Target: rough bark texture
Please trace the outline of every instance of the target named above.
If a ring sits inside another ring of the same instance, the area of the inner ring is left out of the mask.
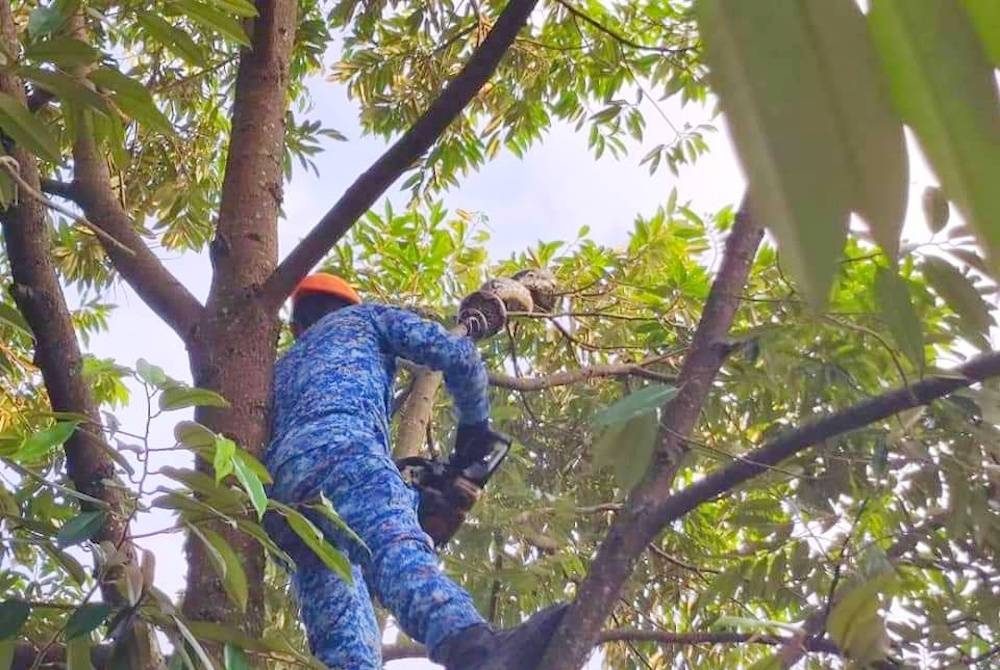
[[[665,406],[660,426],[659,443],[645,478],[630,495],[624,509],[617,515],[592,564],[588,576],[580,586],[575,599],[540,664],[548,670],[574,670],[580,667],[599,638],[601,627],[640,555],[663,526],[656,511],[667,497],[689,434],[697,422],[703,403],[728,351],[726,337],[739,303],[739,295],[747,280],[754,255],[763,235],[763,229],[751,219],[747,205],[744,200],[726,244],[725,253],[686,359],[678,379],[679,393]]]
[[[94,540],[109,541],[119,546],[131,562],[137,562],[136,550],[129,538],[129,511],[120,488],[105,486],[105,481],[116,480],[114,464],[108,455],[110,448],[103,437],[99,409],[86,380],[82,376],[83,360],[70,314],[51,256],[51,236],[45,208],[35,199],[23,193],[18,203],[0,213],[4,240],[13,280],[10,290],[17,305],[32,330],[35,340],[35,361],[40,369],[52,410],[86,415],[89,422],[79,427],[64,445],[67,473],[78,491],[108,503],[106,521]],[[133,668],[158,668],[163,664],[155,639],[147,627],[138,625],[134,638],[139,643],[130,645],[129,656]],[[37,191],[40,179],[36,158],[18,146],[12,152],[25,182]],[[9,3],[3,2],[0,6],[0,32],[5,50],[16,53],[17,37]],[[8,71],[0,71],[0,91],[15,98],[21,104],[26,104],[22,82]],[[100,588],[106,602],[122,603],[122,597],[112,582],[121,570],[105,574]]]
[[[295,0],[258,0],[258,15],[251,33],[252,48],[242,53],[237,78],[230,140],[217,231],[210,250],[214,273],[204,316],[188,344],[195,384],[220,392],[232,405],[227,409],[201,409],[195,418],[214,430],[229,437],[254,454],[259,454],[268,436],[267,413],[277,336],[276,309],[264,307],[256,294],[277,263],[277,221],[282,198],[282,168],[289,65],[296,27],[297,7]],[[243,561],[251,589],[248,611],[242,613],[226,594],[201,542],[189,536],[186,545],[189,569],[183,611],[188,618],[234,624],[250,635],[260,634],[265,619],[260,593],[265,559],[258,542],[219,523],[214,529],[225,537]],[[198,468],[209,469],[209,464],[201,462]]]

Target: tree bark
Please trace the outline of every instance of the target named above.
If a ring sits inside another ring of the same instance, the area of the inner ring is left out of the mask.
[[[297,22],[296,0],[257,0],[258,13],[251,32],[251,48],[243,52],[238,70],[232,116],[232,129],[222,193],[218,227],[209,251],[214,271],[205,314],[189,344],[190,362],[195,384],[221,393],[232,405],[228,409],[199,408],[196,419],[218,433],[226,435],[257,456],[267,441],[269,400],[278,329],[275,307],[267,307],[256,297],[265,279],[273,272],[277,262],[277,221],[282,200],[284,135],[290,62]],[[223,536],[242,559],[251,590],[247,612],[243,612],[229,599],[201,541],[189,535],[185,544],[189,567],[183,611],[189,619],[214,621],[236,626],[249,635],[259,635],[264,626],[264,607],[261,592],[265,556],[258,542],[224,525],[216,523],[212,528]],[[199,460],[198,469],[209,470],[211,465]]]
[[[659,443],[645,477],[629,496],[624,509],[617,514],[592,564],[587,577],[579,587],[576,597],[548,648],[540,666],[549,670],[574,670],[580,667],[598,639],[602,624],[634,567],[635,561],[663,526],[655,511],[669,495],[670,487],[686,448],[685,441],[696,423],[703,404],[728,351],[726,337],[739,303],[739,296],[748,278],[752,261],[763,235],[763,229],[752,220],[746,198],[741,206],[726,244],[725,253],[678,380],[679,392],[664,408],[660,423]]]
[[[11,292],[18,308],[24,316],[35,338],[35,361],[40,369],[52,409],[58,412],[70,412],[86,416],[89,421],[78,428],[64,445],[67,473],[78,491],[108,504],[104,525],[93,539],[112,542],[126,555],[128,562],[137,563],[137,550],[129,538],[129,510],[122,486],[107,486],[105,482],[117,480],[114,464],[108,453],[112,450],[103,437],[99,408],[82,373],[83,360],[71,317],[51,256],[51,235],[44,206],[28,194],[21,194],[20,201],[0,214],[0,220],[13,281]],[[135,644],[130,645],[132,667],[148,669],[163,667],[156,640],[148,626],[139,624],[134,631]],[[20,167],[21,178],[36,191],[41,181],[35,156],[16,145],[11,152]],[[17,53],[17,37],[9,2],[0,2],[0,29],[5,50],[9,53]],[[8,70],[0,71],[0,91],[26,105],[23,83]],[[102,597],[111,604],[124,601],[112,580],[120,575],[120,569],[105,574],[101,584]],[[81,501],[81,507],[87,510],[88,504]]]

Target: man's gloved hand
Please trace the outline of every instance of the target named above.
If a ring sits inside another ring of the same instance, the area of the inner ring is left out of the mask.
[[[478,423],[459,425],[454,448],[450,458],[451,465],[461,470],[476,462],[485,458],[492,450],[494,434],[490,428],[490,424],[487,419]]]

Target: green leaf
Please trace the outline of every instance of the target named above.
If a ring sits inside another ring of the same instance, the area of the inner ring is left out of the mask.
[[[229,407],[229,403],[219,394],[211,390],[184,386],[173,386],[164,390],[159,397],[159,406],[162,411],[171,411],[196,406]]]
[[[179,0],[173,5],[194,22],[209,30],[217,32],[242,46],[250,46],[250,41],[239,21],[216,8],[195,0]]]
[[[218,6],[227,11],[241,17],[248,18],[256,17],[258,13],[256,6],[249,0],[213,0],[213,4]]]
[[[145,31],[154,39],[173,51],[191,65],[204,66],[206,62],[205,55],[192,38],[183,30],[172,25],[157,14],[152,12],[139,12],[138,21]]]
[[[66,624],[64,635],[67,640],[71,640],[77,637],[88,634],[103,624],[113,610],[110,605],[103,603],[85,603],[73,612]]]
[[[634,416],[625,423],[613,425],[594,447],[594,465],[598,468],[609,465],[613,467],[618,485],[625,490],[630,490],[641,480],[647,469],[655,446],[658,429],[657,415],[653,412],[648,411]]]
[[[208,448],[214,446],[218,437],[215,433],[206,427],[194,421],[181,421],[174,427],[174,437],[177,442],[189,448],[196,449]]]
[[[0,302],[0,321],[20,331],[33,339],[33,334],[28,324],[19,310],[15,307],[6,303]]]
[[[90,78],[96,85],[114,92],[113,101],[124,113],[133,119],[165,134],[169,135],[173,134],[173,128],[170,122],[157,107],[148,89],[140,82],[129,77],[114,68],[103,67],[90,72]]]
[[[905,122],[912,127],[950,200],[955,203],[975,230],[994,267],[1000,269],[1000,190],[995,185],[1000,182],[1000,104],[993,70],[966,14],[958,3],[933,0],[873,0],[869,17],[873,38],[889,80],[894,101]]]
[[[643,388],[624,397],[596,414],[593,419],[594,426],[610,426],[624,423],[639,415],[650,412],[660,407],[675,396],[678,390],[675,386],[663,384],[654,384]]]
[[[27,463],[35,462],[45,457],[54,449],[64,444],[72,435],[77,428],[79,422],[73,421],[61,421],[48,428],[37,432],[26,438],[15,455],[16,460]]]
[[[362,539],[346,522],[336,511],[331,503],[321,491],[320,493],[320,502],[307,505],[308,507],[317,511],[322,514],[360,546],[370,553],[370,550]]]
[[[950,207],[942,189],[935,186],[929,186],[925,188],[922,197],[922,207],[928,227],[932,233],[939,233],[947,224],[950,213]]]
[[[756,631],[772,631],[777,628],[793,632],[799,632],[799,627],[795,625],[780,621],[763,619],[756,619],[747,617],[731,616],[720,616],[711,626],[713,630],[734,629]]]
[[[38,6],[31,11],[27,26],[28,33],[31,38],[35,39],[46,36],[60,29],[65,21],[65,18],[59,10],[55,7],[50,7]]]
[[[889,640],[885,630],[884,622],[878,613],[879,603],[879,594],[886,590],[895,578],[894,573],[872,579],[853,588],[837,600],[830,612],[826,627],[833,641],[852,659],[863,665],[884,659],[889,652]]]
[[[799,2],[743,2],[739,0],[699,0],[695,6],[714,91],[718,94],[745,174],[749,177],[749,201],[755,217],[774,233],[789,269],[814,307],[825,303],[846,238],[849,213],[856,196],[841,120],[837,117],[842,105],[833,100],[835,88],[829,73],[826,52],[822,51],[808,9],[816,5]],[[836,25],[835,37],[851,32]]]
[[[874,288],[881,318],[885,322],[897,345],[918,370],[922,371],[925,363],[922,324],[914,309],[907,282],[893,271],[879,266],[876,272]]]
[[[7,600],[0,603],[0,640],[14,637],[19,632],[30,616],[31,609],[29,605],[21,601],[15,600]]]
[[[236,456],[231,462],[237,478],[249,496],[252,504],[257,512],[259,519],[262,519],[267,507],[267,499],[262,482],[246,463],[241,454],[236,454]]]
[[[104,114],[109,114],[111,111],[105,99],[89,87],[85,86],[75,79],[61,72],[46,70],[29,66],[23,66],[17,69],[21,76],[39,87],[52,93],[63,101],[70,102],[96,110]]]
[[[247,657],[243,650],[227,642],[224,647],[224,663],[226,670],[250,670],[251,667]]]
[[[215,476],[216,482],[219,482],[234,472],[234,456],[236,452],[237,446],[231,439],[224,437],[217,437],[215,443],[215,452],[213,460],[213,467],[215,471]]]
[[[201,662],[204,666],[204,670],[215,670],[215,667],[210,657],[191,631],[178,616],[174,615],[171,617],[175,624],[187,643],[191,646]]]
[[[197,533],[210,550],[209,554],[212,558],[214,565],[222,580],[225,590],[242,611],[246,610],[248,598],[248,586],[246,574],[239,558],[227,541],[220,535],[207,528],[199,528]]]
[[[942,259],[928,256],[924,260],[920,269],[933,289],[945,302],[950,308],[960,316],[963,328],[968,327],[975,333],[986,334],[993,322],[989,307],[970,280],[954,267]]]
[[[61,36],[56,36],[35,43],[26,48],[24,55],[28,60],[52,63],[64,68],[70,68],[89,64],[97,61],[100,55],[99,51],[92,46],[80,40],[71,37]]]
[[[91,658],[91,649],[92,645],[90,639],[85,637],[78,637],[67,641],[66,650],[67,659],[66,666],[66,670],[93,670]]]
[[[971,19],[974,27],[988,54],[994,65],[1000,67],[1000,4],[993,0],[963,0],[963,4]]]
[[[100,510],[83,512],[66,522],[60,529],[56,538],[57,547],[66,547],[75,545],[90,539],[100,531],[104,524],[106,513]]]
[[[274,501],[269,501],[269,504],[285,516],[290,527],[303,541],[323,562],[328,568],[349,584],[353,584],[350,562],[344,554],[326,541],[325,537],[317,527],[298,511]]]
[[[50,132],[44,122],[30,112],[26,107],[11,96],[5,93],[0,93],[0,129],[19,145],[34,154],[44,159],[57,164],[61,161],[61,153],[59,145],[56,139]]]
[[[158,388],[163,387],[169,384],[170,380],[162,368],[151,364],[143,358],[139,358],[136,363],[136,373],[142,381],[150,385]]]

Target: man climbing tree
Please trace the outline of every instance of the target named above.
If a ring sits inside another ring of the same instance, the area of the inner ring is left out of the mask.
[[[451,670],[532,669],[565,611],[562,606],[550,607],[515,629],[496,634],[478,613],[470,596],[440,571],[431,540],[418,523],[418,493],[403,480],[391,457],[389,417],[397,356],[443,372],[446,385],[455,401],[459,424],[451,464],[461,469],[488,455],[493,441],[490,428],[486,370],[472,339],[449,334],[442,326],[400,309],[363,303],[354,289],[337,276],[316,273],[303,280],[293,294],[292,331],[298,341],[276,366],[271,441],[264,458],[274,478],[273,497],[288,504],[308,503],[325,495],[358,537],[348,537],[327,522],[323,531],[351,556],[353,585],[338,577],[275,516],[270,531],[297,563],[294,582],[313,654],[331,668],[381,669],[381,638],[370,598],[370,591],[395,614],[402,628],[412,637],[426,644],[431,658]]]

